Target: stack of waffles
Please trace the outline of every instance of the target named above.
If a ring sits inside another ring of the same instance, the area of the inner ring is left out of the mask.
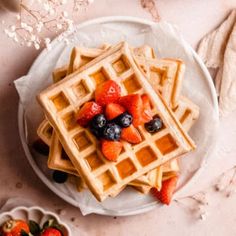
[[[200,115],[198,106],[181,94],[182,81],[184,76],[185,66],[181,60],[173,59],[160,59],[156,57],[153,49],[148,46],[142,46],[138,48],[133,48],[124,41],[115,45],[104,45],[99,48],[90,48],[76,47],[72,49],[69,64],[57,69],[52,73],[53,84],[38,95],[38,100],[44,112],[45,116],[37,131],[38,135],[50,148],[48,163],[50,169],[58,170],[77,176],[78,191],[88,188],[98,200],[102,201],[109,196],[114,197],[128,185],[145,194],[149,193],[151,188],[161,189],[163,181],[173,177],[179,175],[179,169],[178,158],[191,151],[196,147],[188,132]],[[143,125],[136,127],[143,138],[141,142],[135,145],[122,141],[123,149],[116,162],[109,161],[102,154],[98,139],[92,134],[88,128],[81,127],[76,120],[76,115],[85,102],[93,100],[96,87],[108,80],[116,81],[120,85],[122,95],[133,94],[148,94],[151,104],[153,114],[161,118],[163,125],[161,130],[153,134],[148,132]]]

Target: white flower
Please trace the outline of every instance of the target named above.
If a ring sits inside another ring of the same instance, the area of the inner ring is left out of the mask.
[[[41,31],[43,27],[43,22],[39,21],[37,25],[36,23],[36,30],[38,33],[41,32]]]
[[[43,4],[44,10],[49,11],[50,9],[50,5],[47,3],[45,3]]]
[[[17,20],[20,20],[21,16],[20,18],[20,14],[17,14],[16,17]]]
[[[23,22],[21,22],[21,26],[24,30],[25,29],[28,27],[27,23]]]
[[[61,4],[64,5],[67,3],[67,0],[61,0]]]
[[[62,29],[63,28],[62,24],[58,23],[56,25],[57,29]]]
[[[34,46],[36,50],[39,50],[40,49],[40,45],[38,43],[34,43]]]
[[[51,39],[49,38],[45,38],[44,40],[45,44],[49,44],[51,41]]]
[[[64,17],[68,17],[68,12],[67,11],[63,11],[62,14]]]
[[[15,31],[16,29],[15,25],[11,25],[10,27],[11,31]]]
[[[36,41],[36,35],[33,35],[33,33],[30,37],[30,39],[32,42]]]

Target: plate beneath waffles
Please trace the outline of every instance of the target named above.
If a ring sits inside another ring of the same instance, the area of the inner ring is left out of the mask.
[[[183,59],[187,66],[186,76],[185,76],[183,92],[200,107],[202,115],[197,123],[195,128],[191,131],[191,135],[196,142],[199,149],[192,154],[192,158],[187,157],[180,161],[181,167],[183,171],[181,175],[180,185],[178,190],[176,196],[183,196],[186,192],[190,193],[189,187],[194,180],[196,183],[197,173],[204,167],[203,163],[209,159],[210,155],[205,151],[213,149],[214,139],[214,124],[217,123],[218,112],[218,108],[215,91],[210,77],[206,69],[194,51],[179,37],[171,26],[167,24],[161,24],[154,26],[154,23],[134,18],[126,17],[112,17],[108,18],[102,18],[83,23],[77,27],[77,32],[72,36],[74,41],[73,44],[79,44],[90,47],[96,46],[94,37],[98,45],[104,42],[110,43],[114,43],[124,39],[134,45],[137,45],[146,43],[153,47],[159,57],[174,57]],[[107,200],[102,203],[96,202],[89,192],[78,193],[71,182],[65,185],[54,184],[51,178],[51,173],[46,167],[46,160],[29,150],[28,143],[31,143],[36,134],[32,132],[42,119],[42,115],[34,119],[29,119],[29,112],[40,110],[35,101],[26,106],[27,102],[19,106],[19,125],[21,138],[27,157],[33,168],[47,186],[65,200],[76,206],[80,207],[83,214],[94,213],[110,215],[128,215],[141,213],[151,209],[159,204],[152,197],[141,194],[134,193],[128,189],[124,191],[116,198]],[[34,63],[29,72],[29,77],[33,75],[36,79],[34,84],[31,84],[31,90],[29,96],[35,97],[37,92],[48,85],[49,77],[51,71],[68,60],[68,55],[73,45],[69,46],[54,40],[51,51],[43,51]],[[38,71],[42,71],[38,76]],[[155,27],[154,30],[149,28]],[[100,34],[100,37],[96,36]]]

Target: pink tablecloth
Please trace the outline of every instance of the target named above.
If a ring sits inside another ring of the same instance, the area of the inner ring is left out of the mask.
[[[205,206],[204,221],[199,220],[194,202],[189,202],[174,203],[169,207],[164,206],[142,215],[137,216],[116,218],[93,215],[83,217],[77,209],[64,202],[50,191],[36,176],[27,162],[20,143],[17,127],[17,113],[18,97],[12,82],[17,78],[25,74],[39,52],[31,48],[25,48],[15,44],[6,38],[1,29],[0,34],[0,50],[1,54],[0,61],[0,70],[1,74],[0,85],[0,162],[1,169],[0,174],[0,203],[3,203],[6,199],[17,196],[30,199],[37,204],[54,211],[62,212],[61,217],[72,225],[75,231],[79,228],[83,235],[236,235],[236,212],[235,195],[227,199],[223,194],[208,190],[206,196],[209,206]],[[162,18],[178,26],[187,41],[194,47],[205,34],[219,24],[227,14],[236,4],[234,0],[209,0],[205,1],[185,0],[158,0],[157,2]],[[150,15],[141,7],[139,1],[131,0],[96,0],[86,12],[81,12],[77,18],[78,22],[97,17],[109,15],[130,15],[150,19]],[[202,179],[211,171],[216,176],[218,172],[231,166],[234,160],[236,132],[235,120],[236,112],[221,121],[218,145],[222,146],[219,154],[224,158],[216,158],[213,169],[210,165],[208,170],[204,172]],[[0,21],[9,21],[12,15],[0,11]]]

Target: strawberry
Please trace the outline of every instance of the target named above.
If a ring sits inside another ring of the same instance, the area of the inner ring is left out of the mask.
[[[3,236],[19,236],[23,235],[20,233],[24,232],[28,234],[30,232],[28,224],[25,221],[21,220],[7,220],[3,225],[0,230],[0,235]]]
[[[130,127],[124,128],[122,129],[121,136],[122,139],[130,143],[137,144],[135,143],[140,143],[142,140],[142,138],[138,130],[132,125],[128,126]]]
[[[148,95],[144,94],[141,96],[143,105],[142,121],[144,123],[146,123],[152,120],[152,116],[153,116],[152,114],[151,105]]]
[[[54,228],[50,227],[48,228],[47,228],[39,235],[42,236],[62,236],[62,233],[58,230]]]
[[[120,97],[119,102],[133,117],[133,124],[135,127],[139,126],[142,122],[141,118],[143,106],[142,108],[142,100],[140,95],[138,94],[131,94],[126,96]]]
[[[91,101],[84,104],[83,106],[79,111],[77,116],[77,120],[78,124],[84,127],[90,122],[95,115],[102,113],[102,107],[96,103]]]
[[[113,80],[109,80],[103,83],[98,86],[95,92],[95,100],[99,105],[104,106],[110,103],[116,102],[119,98],[121,94],[121,89],[119,85],[114,81]]]
[[[154,196],[164,204],[169,205],[171,201],[172,197],[173,194],[176,188],[177,183],[178,179],[178,176],[175,176],[167,180],[163,181],[161,190],[159,192],[156,188],[152,188],[152,192]]]
[[[118,104],[114,103],[111,103],[107,105],[105,109],[105,115],[108,120],[111,120],[125,112],[125,108]]]
[[[122,143],[118,141],[111,141],[107,140],[103,140],[101,141],[102,147],[102,152],[106,159],[110,160],[111,161],[116,161],[118,157],[121,152],[122,148]]]

